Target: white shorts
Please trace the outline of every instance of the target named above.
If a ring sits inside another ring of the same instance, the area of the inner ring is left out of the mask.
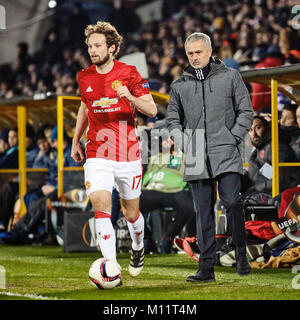
[[[119,193],[121,198],[128,200],[134,199],[139,197],[141,193],[142,177],[142,164],[141,160],[126,162],[121,162],[97,158],[89,158],[84,165],[84,171],[86,192],[88,196],[95,191],[105,190],[112,193],[113,188],[115,187]]]

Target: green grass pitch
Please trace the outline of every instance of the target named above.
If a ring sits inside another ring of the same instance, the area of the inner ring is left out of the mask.
[[[100,253],[64,253],[62,247],[56,246],[51,247],[29,246],[10,246],[0,245],[0,264],[2,272],[1,276],[5,278],[5,288],[0,289],[0,300],[105,300],[109,301],[120,300],[246,300],[300,300],[300,291],[292,288],[292,281],[295,276],[290,268],[253,270],[249,276],[241,277],[236,274],[235,268],[227,267],[216,267],[216,282],[199,284],[186,282],[186,277],[197,271],[197,263],[184,254],[154,255],[146,255],[144,269],[140,276],[132,279],[128,273],[129,254],[118,254],[118,260],[123,270],[123,286],[109,290],[99,290],[92,285],[88,278],[88,271],[91,264],[94,260],[100,257]]]

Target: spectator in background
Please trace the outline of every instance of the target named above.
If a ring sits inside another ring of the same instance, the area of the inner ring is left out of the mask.
[[[12,218],[14,205],[17,199],[19,191],[19,182],[15,181],[9,181],[4,183],[0,190],[0,216],[3,221],[3,223],[5,230],[8,228],[9,219]],[[18,128],[13,128],[8,131],[8,135],[7,140],[10,147],[6,152],[0,159],[0,168],[18,168],[18,157],[19,153],[18,146]],[[30,125],[26,125],[26,164],[27,168],[32,168],[35,158],[38,153],[38,148],[35,143],[35,134],[33,129]]]
[[[249,133],[252,144],[255,148],[251,154],[249,161],[249,166],[242,179],[243,180],[242,187],[242,193],[266,193],[271,194],[272,190],[272,152],[271,133],[269,123],[262,116],[255,116]],[[299,182],[299,177],[296,171],[292,168],[284,167],[279,167],[280,187],[280,192],[288,188],[295,187]],[[279,141],[279,162],[295,162],[295,155],[288,143],[280,138]]]
[[[86,49],[85,44],[85,36],[83,31],[91,22],[89,17],[85,12],[80,1],[79,1],[74,4],[72,11],[66,24],[67,28],[68,39],[67,37],[68,45],[74,50],[80,48],[84,50]]]
[[[286,104],[283,108],[280,119],[280,128],[279,135],[283,138],[285,138],[287,142],[293,150],[295,153],[297,162],[298,161],[300,161],[300,129],[298,126],[297,120],[296,111],[298,107],[296,104]]]
[[[46,123],[43,127],[44,134],[50,146],[52,146],[51,139],[51,135],[53,130],[55,126],[47,123],[47,125]]]
[[[296,116],[296,111],[298,106],[294,104],[285,104],[283,108],[281,113],[280,120],[280,125],[284,127],[294,127],[298,128],[298,126]]]
[[[147,117],[144,115],[138,112],[135,118],[135,123],[137,127],[137,129],[146,129],[147,127],[146,125],[147,121]]]
[[[57,150],[58,146],[57,133],[57,127],[54,127],[51,134],[51,140],[53,148],[45,158],[46,168],[47,166],[48,170],[46,177],[46,184],[39,188],[30,192],[26,195],[24,199],[27,209],[29,210],[31,205],[36,201],[42,197],[47,196],[57,190]],[[76,163],[71,156],[71,140],[66,131],[64,129],[63,140],[63,165],[66,167],[78,166],[79,164]]]
[[[0,158],[4,155],[5,155],[6,152],[9,148],[8,139],[8,135],[9,129],[5,129],[1,132],[0,137]]]
[[[297,108],[296,113],[296,118],[298,127],[300,128],[300,104]]]
[[[58,147],[57,130],[57,126],[53,128],[51,135],[52,154],[50,157],[51,161],[48,166],[48,169],[47,182],[43,189],[42,190],[45,195],[53,191],[57,188],[57,151]],[[81,165],[81,163],[76,163],[71,156],[71,139],[65,130],[63,132],[63,152],[64,164],[62,164],[66,167],[73,167]]]
[[[39,151],[39,149],[35,141],[35,133],[32,127],[28,124],[27,123],[26,130],[26,164],[27,168],[32,168],[33,166],[34,161]]]
[[[228,41],[224,41],[221,47],[220,46],[218,57],[223,61],[226,66],[237,70],[239,71],[240,69],[240,65],[237,61],[233,59],[233,56],[232,49]]]
[[[8,86],[7,82],[3,81],[0,84],[0,99],[4,99],[8,90]]]
[[[28,53],[28,43],[24,42],[19,42],[16,47],[17,51],[17,57],[13,65],[13,69],[17,76],[21,77],[27,75],[27,69],[29,64],[32,63],[32,59],[30,55]]]
[[[61,45],[60,40],[59,40],[57,32],[54,30],[50,30],[50,31],[47,35],[44,41],[43,48],[43,62],[45,65],[52,66],[56,63],[58,63],[62,58],[62,51],[57,49],[61,47]]]
[[[84,54],[82,50],[83,49],[77,49],[74,54],[74,61],[76,62],[80,69],[85,69],[89,67],[90,65],[90,63]]]
[[[8,133],[8,141],[10,148],[14,147],[18,145],[18,128],[16,127],[12,128],[11,128]]]
[[[38,227],[42,224],[44,218],[45,206],[45,200],[49,197],[55,197],[57,189],[57,152],[56,148],[58,147],[57,138],[57,127],[55,127],[52,132],[51,137],[54,149],[50,152],[47,165],[48,171],[46,177],[46,184],[27,193],[24,198],[27,211],[25,215],[17,222],[9,232],[2,235],[3,241],[9,243],[21,243],[25,240],[27,235],[32,232],[35,232]],[[70,138],[64,130],[64,138],[63,142],[64,154],[63,152],[64,160],[63,166],[79,166],[71,157],[70,154],[71,149],[70,146]],[[6,228],[10,218],[13,214],[13,206],[9,206],[5,212],[0,212],[0,216],[5,222]],[[1,199],[5,201],[5,194],[0,192],[0,207],[1,205]]]
[[[153,128],[156,121],[157,121],[157,117],[148,117],[146,121],[147,125],[148,130],[149,129],[152,129]]]
[[[150,213],[149,223],[152,233],[146,228],[146,240],[151,243],[151,240],[156,240],[159,248],[154,248],[162,253],[170,253],[173,240],[176,235],[180,235],[183,228],[195,215],[193,204],[192,196],[187,183],[183,181],[184,169],[183,153],[178,150],[174,150],[174,143],[169,136],[167,129],[165,134],[163,135],[160,144],[160,152],[149,159],[149,163],[146,171],[143,177],[142,192],[140,200],[140,211],[146,214]],[[162,218],[152,210],[162,210],[166,207],[172,207],[176,212],[173,219],[168,219],[168,225],[164,225],[165,232],[161,234],[154,226],[160,224],[157,220]],[[195,234],[195,220],[194,223],[188,225],[194,228],[187,232],[191,234]],[[149,247],[145,247],[146,251],[151,249]]]
[[[0,168],[18,168],[19,149],[18,146],[18,128],[14,128],[9,130],[8,135],[8,141],[10,148],[6,153],[0,160]],[[32,168],[34,160],[38,152],[38,148],[35,142],[35,133],[32,127],[27,123],[26,130],[26,165],[28,168]]]
[[[46,168],[50,158],[49,158],[51,150],[51,146],[46,138],[43,128],[42,130],[39,130],[36,136],[37,145],[39,149],[39,151],[35,159],[34,158],[33,168]]]
[[[132,7],[131,9],[129,6],[127,1],[126,5],[123,0],[113,0],[113,3],[114,9],[108,20],[111,24],[115,26],[117,30],[120,30],[120,34],[122,35],[126,35],[128,33],[132,33],[138,31],[141,26],[141,22],[140,18],[135,12]]]
[[[255,113],[263,112],[270,113],[271,109],[271,99],[270,88],[264,85],[255,82],[251,82],[252,99],[252,103],[253,109]],[[284,60],[283,55],[279,52],[268,52],[262,59],[257,65],[256,63],[255,69],[267,68],[279,66],[283,64]]]
[[[0,159],[0,168],[4,169],[14,168],[18,168],[18,130],[15,126],[15,128],[10,129],[8,133],[8,140],[9,148],[5,153]]]
[[[124,25],[119,29],[123,31],[126,47],[124,54],[136,52],[145,52],[148,65],[150,78],[154,79],[159,77],[163,85],[162,92],[168,93],[171,82],[176,79],[187,62],[181,53],[183,49],[183,39],[193,32],[198,31],[212,34],[215,54],[219,54],[224,44],[228,43],[232,52],[232,57],[224,59],[220,54],[219,58],[226,60],[224,64],[242,70],[251,68],[262,60],[264,55],[273,52],[279,52],[284,55],[286,62],[291,64],[298,63],[300,59],[299,31],[293,28],[291,10],[294,3],[287,1],[281,1],[269,0],[265,3],[228,3],[224,4],[216,1],[205,3],[192,0],[181,1],[175,0],[165,1],[162,7],[163,21],[151,21],[142,25],[137,17],[132,18],[134,5],[117,0],[112,3],[114,11],[109,20],[116,21],[116,25]],[[53,21],[55,26],[50,28],[41,49],[33,55],[31,64],[36,65],[38,70],[36,79],[29,70],[20,69],[17,65],[24,66],[28,63],[21,59],[15,63],[15,67],[5,67],[7,72],[0,72],[0,83],[4,82],[0,95],[8,99],[23,94],[31,96],[35,92],[47,92],[68,93],[79,92],[77,87],[58,85],[54,87],[53,83],[57,80],[51,73],[51,66],[57,63],[65,65],[63,52],[67,46],[73,49],[67,63],[74,59],[78,64],[74,68],[87,68],[90,64],[82,53],[82,44],[85,51],[85,43],[79,38],[84,36],[81,30],[89,23],[89,17],[84,13],[84,9],[78,1],[71,15],[68,10],[60,11],[64,28],[60,27],[58,21]],[[264,95],[260,96],[256,95],[257,100],[257,108],[268,106],[270,102]],[[253,90],[258,93],[270,90],[259,86]],[[27,52],[27,49],[23,46],[22,52]],[[127,21],[135,22],[128,25]]]

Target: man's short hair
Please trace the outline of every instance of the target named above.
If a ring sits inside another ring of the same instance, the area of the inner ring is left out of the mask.
[[[259,119],[262,123],[262,125],[266,128],[270,127],[269,126],[269,123],[264,117],[259,115],[255,115],[253,118],[253,122],[255,119]]]
[[[202,40],[205,45],[208,51],[212,46],[211,45],[211,40],[209,36],[207,34],[199,32],[195,32],[188,36],[185,42],[185,48],[187,44],[193,42],[200,40]]]
[[[85,39],[86,44],[88,44],[88,40],[91,35],[95,33],[103,34],[105,36],[108,49],[110,46],[115,45],[115,50],[113,54],[115,56],[119,53],[121,44],[123,38],[122,37],[118,32],[115,27],[108,22],[100,21],[99,21],[94,25],[88,25],[85,29],[84,33],[85,31],[86,41]]]
[[[8,135],[9,129],[4,129],[0,134],[0,139],[4,140],[7,144],[8,142]]]
[[[290,103],[291,104],[285,104],[282,110],[285,110],[290,111],[294,113],[296,116],[296,111],[298,107],[298,105]]]

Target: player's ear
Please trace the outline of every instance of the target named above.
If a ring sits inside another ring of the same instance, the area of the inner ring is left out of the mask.
[[[110,52],[108,53],[114,54],[116,48],[114,44],[110,46],[108,50]]]

